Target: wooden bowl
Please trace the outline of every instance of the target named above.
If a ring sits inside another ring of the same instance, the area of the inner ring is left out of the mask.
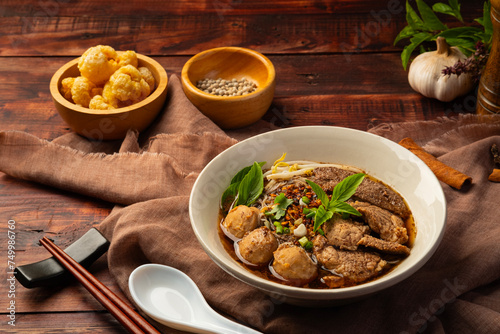
[[[267,111],[273,100],[275,88],[275,69],[270,60],[262,54],[252,50],[239,47],[221,47],[204,51],[194,56],[184,64],[181,77],[184,91],[191,102],[205,115],[223,129],[232,129],[249,125],[259,120]],[[213,79],[221,78],[227,80],[245,78],[252,81],[257,85],[257,89],[251,93],[239,96],[218,96],[207,93],[197,88],[196,83],[204,78]]]
[[[67,77],[76,77],[80,75],[77,65],[79,58],[72,60],[61,67],[53,76],[50,82],[50,91],[57,110],[65,122],[70,126],[72,130],[81,135],[94,140],[112,140],[124,138],[129,129],[134,129],[140,132],[146,128],[155,118],[162,109],[166,98],[168,77],[164,68],[154,60],[144,55],[137,54],[139,66],[147,67],[151,72],[155,79],[155,89],[147,98],[140,102],[127,107],[119,108],[111,110],[95,110],[79,106],[65,99],[60,90],[62,80]]]

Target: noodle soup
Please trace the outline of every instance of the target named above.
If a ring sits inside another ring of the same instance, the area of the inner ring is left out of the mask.
[[[233,179],[221,199],[221,204],[218,229],[222,244],[231,257],[255,275],[282,284],[300,287],[323,289],[334,289],[352,286],[371,281],[389,272],[410,254],[416,232],[411,212],[402,197],[391,188],[354,167],[308,161],[284,161],[285,154],[268,170],[262,170],[262,164],[256,163],[241,170]]]

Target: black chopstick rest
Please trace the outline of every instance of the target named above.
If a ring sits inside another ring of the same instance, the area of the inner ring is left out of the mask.
[[[30,264],[20,266],[15,269],[14,274],[18,282],[27,288],[31,288],[43,286],[53,286],[60,285],[73,277],[54,257],[52,257],[41,261]],[[108,250],[109,246],[109,242],[97,229],[92,228],[72,244],[65,249],[64,251],[83,266],[87,268]]]

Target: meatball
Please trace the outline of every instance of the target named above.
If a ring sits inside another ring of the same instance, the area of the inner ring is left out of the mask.
[[[246,232],[250,232],[259,226],[259,220],[260,212],[258,208],[241,205],[232,209],[228,214],[223,222],[223,226],[229,234],[233,236],[238,239],[240,239],[244,236]]]
[[[238,243],[239,253],[243,259],[254,265],[264,265],[270,262],[274,252],[278,247],[278,241],[272,232],[265,226],[256,229],[245,235]]]
[[[318,272],[317,266],[311,259],[304,249],[298,246],[296,246],[290,243],[282,243],[274,253],[273,270],[279,275],[286,280],[294,284],[301,285],[305,284],[313,280],[317,276]]]

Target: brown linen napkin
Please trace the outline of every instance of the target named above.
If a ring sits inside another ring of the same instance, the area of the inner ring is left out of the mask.
[[[407,280],[368,299],[344,306],[319,309],[290,306],[236,280],[213,263],[200,247],[191,229],[188,214],[188,198],[191,186],[198,173],[213,156],[236,142],[235,134],[239,140],[272,127],[264,123],[227,135],[197,111],[186,98],[177,77],[172,76],[169,82],[169,98],[165,110],[152,127],[140,135],[131,131],[123,142],[95,143],[70,133],[49,143],[22,132],[0,132],[0,170],[10,175],[99,198],[118,204],[98,228],[111,240],[108,258],[110,271],[129,298],[127,281],[131,271],[141,264],[150,262],[167,264],[185,272],[195,281],[210,304],[220,312],[267,333],[329,333],[334,331],[360,333],[415,333],[424,326],[437,333],[447,330],[467,331],[471,327],[477,333],[500,332],[500,233],[498,199],[500,186],[486,180],[493,165],[489,153],[490,144],[500,141],[500,121],[498,117],[486,118],[471,115],[452,119],[383,125],[369,130],[396,141],[411,135],[424,148],[444,162],[472,176],[475,182],[469,188],[458,191],[443,185],[448,203],[448,223],[444,239],[436,253],[423,268]],[[159,325],[165,333],[178,332]]]

